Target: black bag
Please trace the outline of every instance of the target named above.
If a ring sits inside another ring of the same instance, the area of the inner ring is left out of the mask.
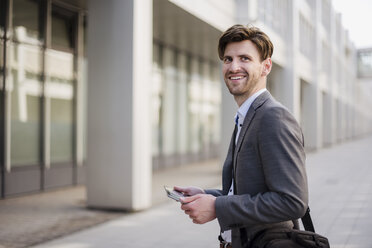
[[[327,238],[316,233],[315,232],[310,215],[310,211],[308,207],[306,214],[301,218],[306,231],[298,230],[297,229],[283,228],[269,229],[262,232],[258,233],[252,241],[251,246],[253,248],[330,248],[330,246]]]

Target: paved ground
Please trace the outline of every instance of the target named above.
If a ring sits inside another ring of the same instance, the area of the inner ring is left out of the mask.
[[[84,198],[85,191],[83,187],[76,187],[56,191],[4,200],[0,200],[0,248],[6,247],[9,248],[18,248],[25,247],[64,235],[113,219],[124,215],[121,213],[86,210]]]
[[[54,229],[46,223],[62,226],[56,230],[63,229],[67,233],[73,233],[57,239],[34,246],[34,248],[67,248],[128,247],[134,248],[149,247],[167,247],[171,248],[196,247],[217,247],[216,236],[219,228],[216,221],[203,225],[194,225],[179,209],[179,205],[165,197],[162,188],[162,184],[198,185],[207,186],[218,185],[220,181],[220,168],[215,160],[208,163],[195,165],[158,172],[154,176],[154,198],[155,206],[149,210],[131,214],[103,212],[88,210],[84,208],[85,196],[83,187],[66,189],[59,191],[0,201],[0,243],[4,247],[28,247],[32,242],[27,241],[33,236],[38,237],[37,233],[44,234],[44,239],[53,236]],[[307,161],[310,195],[310,205],[316,230],[329,238],[332,248],[372,248],[372,237],[370,233],[372,225],[372,155],[372,136],[364,138],[352,141],[313,153],[308,154]],[[77,232],[72,231],[74,225],[78,226],[87,219],[93,227]],[[44,240],[35,238],[34,244]],[[32,229],[31,235],[26,232],[28,228]],[[10,241],[15,242],[12,246]]]
[[[128,215],[128,213],[93,210],[85,208],[86,204],[85,187],[80,186],[57,190],[43,193],[8,199],[0,200],[0,248],[20,248],[27,247],[73,233],[77,231]],[[206,187],[211,187],[219,184],[221,171],[220,164],[215,160],[202,163],[197,163],[182,167],[155,172],[153,178],[153,203],[154,207],[165,202],[170,203],[164,192],[163,185],[188,185],[189,183]]]

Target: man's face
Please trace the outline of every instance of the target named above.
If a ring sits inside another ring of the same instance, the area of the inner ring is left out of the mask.
[[[265,77],[270,72],[271,66],[271,58],[261,61],[259,53],[254,43],[248,40],[229,43],[226,47],[223,59],[223,70],[224,80],[231,94],[243,100],[247,99],[250,96],[257,91],[265,87],[266,81]]]

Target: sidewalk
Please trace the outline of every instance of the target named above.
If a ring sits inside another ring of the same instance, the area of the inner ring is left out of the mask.
[[[23,248],[38,244],[88,228],[112,220],[125,216],[131,216],[132,214],[121,212],[103,211],[86,208],[86,200],[85,187],[79,186],[19,197],[0,200],[0,248]],[[191,184],[203,187],[212,187],[221,183],[221,167],[219,162],[214,160],[204,162],[155,172],[153,176],[152,189],[152,200],[154,208],[160,204],[169,203],[170,201],[165,195],[163,185],[186,185]]]
[[[317,232],[328,237],[332,248],[372,248],[372,236],[370,232],[372,224],[372,135],[358,140],[351,141],[307,155],[307,167],[309,182],[311,212]],[[162,188],[162,184],[199,185],[207,185],[211,186],[220,184],[220,166],[216,161],[202,165],[191,166],[186,169],[178,168],[156,173],[154,177],[154,198],[158,199],[155,206],[149,210],[131,214],[118,214],[107,222],[33,247],[36,248],[68,248],[129,247],[133,248],[152,247],[178,248],[195,247],[208,248],[217,247],[217,236],[219,229],[216,221],[203,225],[195,225],[190,220],[179,208],[179,204],[165,198]],[[3,220],[0,214],[0,225],[1,231]],[[2,202],[0,200],[0,211],[3,211]],[[89,211],[85,209],[81,206],[82,211]]]

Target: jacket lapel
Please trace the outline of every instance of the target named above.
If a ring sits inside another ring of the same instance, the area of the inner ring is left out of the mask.
[[[271,94],[267,91],[265,91],[257,97],[253,102],[248,111],[245,117],[242,128],[241,128],[236,146],[234,150],[234,157],[233,161],[234,169],[234,176],[235,176],[237,156],[238,152],[240,149],[245,135],[255,115],[256,111],[265,101],[271,97]]]

